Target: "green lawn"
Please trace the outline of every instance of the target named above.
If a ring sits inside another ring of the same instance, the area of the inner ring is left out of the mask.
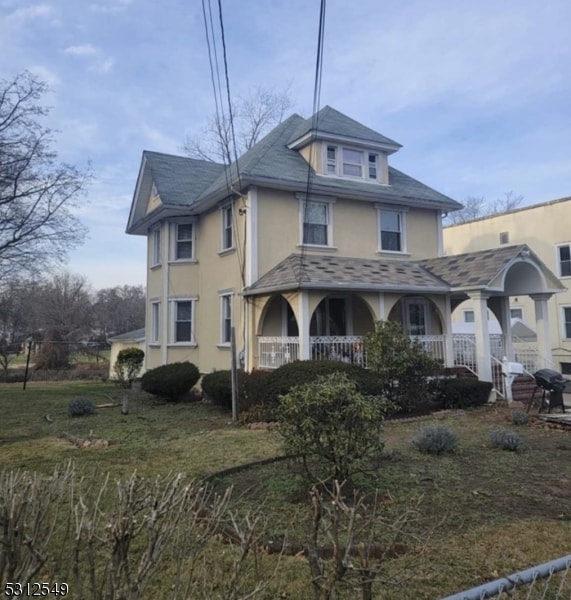
[[[376,475],[360,482],[371,498],[376,490],[386,522],[412,507],[418,506],[416,517],[402,534],[406,555],[385,561],[383,572],[385,583],[375,588],[375,599],[438,598],[571,552],[571,432],[531,426],[514,427],[526,443],[524,452],[515,453],[492,449],[487,442],[490,431],[499,425],[510,426],[506,408],[483,409],[449,414],[437,421],[450,427],[460,438],[459,448],[454,455],[435,457],[419,454],[410,447],[410,440],[420,425],[431,421],[387,423],[384,432],[387,453]],[[119,407],[100,408],[91,416],[73,419],[66,414],[69,400],[82,395],[97,404],[120,402],[121,391],[112,385],[91,383],[47,384],[31,383],[25,392],[19,385],[0,385],[0,469],[26,469],[48,474],[55,466],[73,458],[79,468],[94,468],[120,478],[136,472],[147,477],[179,471],[198,479],[223,469],[281,455],[278,436],[266,430],[251,430],[232,424],[228,414],[204,403],[165,404],[143,394],[133,394],[129,415],[122,417]],[[232,505],[239,515],[263,504],[267,535],[303,542],[308,530],[308,494],[291,460],[247,468],[231,475],[214,479],[217,491],[234,486]],[[279,592],[285,598],[312,598],[306,561],[302,556],[282,557],[273,587],[259,597],[272,598]],[[117,442],[105,448],[80,448],[70,443],[62,434],[88,439],[105,439]],[[214,548],[212,570],[223,573],[227,545]],[[276,557],[265,557],[257,568],[270,569],[276,566]],[[341,590],[337,598],[356,598],[355,591]],[[148,597],[167,597],[159,586]]]

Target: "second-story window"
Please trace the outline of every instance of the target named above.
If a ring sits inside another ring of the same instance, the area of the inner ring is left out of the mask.
[[[330,205],[326,202],[307,201],[302,203],[303,217],[303,243],[307,244],[324,246],[329,244],[328,234],[329,216]]]
[[[233,208],[231,203],[222,208],[222,250],[233,249]]]
[[[175,260],[187,260],[193,258],[194,247],[193,240],[194,232],[192,223],[181,223],[176,225],[175,250]]]
[[[161,264],[161,232],[159,227],[151,231],[151,266],[157,266]]]
[[[571,245],[567,244],[565,245],[560,245],[558,248],[558,252],[559,274],[560,277],[567,277],[571,276]]]
[[[379,217],[380,239],[380,250],[390,252],[404,252],[404,237],[403,214],[395,211],[379,210]]]

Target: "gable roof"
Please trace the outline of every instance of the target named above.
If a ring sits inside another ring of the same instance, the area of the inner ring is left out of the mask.
[[[312,193],[376,202],[382,202],[450,211],[461,208],[461,204],[414,179],[396,169],[389,167],[389,186],[369,182],[317,174],[309,166],[301,154],[287,145],[307,128],[312,119],[305,119],[295,113],[277,126],[238,159],[238,171],[235,163],[229,166],[207,161],[144,150],[142,163],[127,229],[128,233],[145,234],[151,223],[164,216],[164,209],[185,210],[187,215],[198,214],[235,193],[237,189],[243,193],[252,185],[304,193],[310,176]],[[352,131],[352,139],[360,138],[364,143],[379,143],[401,147],[396,143],[329,107],[325,107],[320,113],[319,131],[342,136]],[[159,209],[147,215],[146,206],[152,183],[154,183],[162,203]]]
[[[390,290],[405,292],[442,293],[449,291],[449,286],[417,263],[395,259],[370,259],[328,256],[291,254],[244,291],[246,295],[280,291],[291,289],[326,289],[371,291]]]
[[[530,260],[539,266],[548,283],[553,291],[565,289],[557,278],[526,244],[521,244],[485,250],[421,260],[417,262],[433,274],[449,284],[452,289],[472,288],[472,289],[493,287],[504,270],[517,260]]]

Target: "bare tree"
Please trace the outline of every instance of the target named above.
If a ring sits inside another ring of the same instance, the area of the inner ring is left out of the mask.
[[[96,324],[104,340],[111,335],[115,335],[144,327],[145,323],[145,312],[146,298],[144,286],[136,286],[124,285],[101,289],[96,292],[94,303],[94,308]]]
[[[447,224],[459,224],[476,219],[503,213],[520,207],[524,199],[524,195],[517,195],[512,191],[504,192],[504,196],[493,201],[488,201],[482,196],[469,196],[464,202],[464,207],[460,210],[449,213],[446,218]]]
[[[90,175],[89,169],[82,170],[69,164],[57,163],[57,153],[53,150],[54,132],[39,122],[50,111],[39,102],[48,90],[47,85],[29,72],[23,72],[8,80],[0,80],[0,277],[5,278],[16,273],[29,272],[39,272],[47,265],[65,260],[66,251],[82,241],[86,231],[71,211],[85,191]]]
[[[245,97],[239,97],[232,107],[232,111],[238,156],[248,150],[264,135],[273,127],[281,122],[285,114],[293,105],[288,89],[276,91],[261,87],[257,87]],[[212,115],[205,126],[198,135],[188,137],[182,149],[188,156],[213,162],[218,161],[229,165],[234,159],[234,153],[230,117],[227,113],[223,115]]]

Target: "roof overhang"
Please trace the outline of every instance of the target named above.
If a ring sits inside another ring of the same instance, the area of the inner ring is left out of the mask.
[[[391,154],[399,150],[403,146],[396,143],[382,143],[364,139],[353,137],[334,134],[317,130],[312,130],[294,140],[287,145],[288,149],[298,150],[315,141],[336,142],[334,143],[344,144],[365,149],[373,149]]]

